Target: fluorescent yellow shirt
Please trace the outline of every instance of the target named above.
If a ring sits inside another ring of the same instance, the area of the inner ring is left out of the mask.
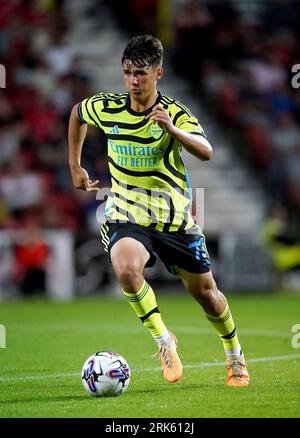
[[[106,202],[105,214],[108,220],[121,221],[127,221],[166,232],[190,229],[194,224],[190,211],[192,199],[188,175],[181,155],[182,145],[152,121],[144,117],[151,112],[151,108],[144,112],[138,113],[131,109],[129,93],[120,94],[106,93],[99,93],[94,96],[83,100],[78,107],[78,114],[81,122],[99,127],[106,134],[108,145],[108,157],[111,180],[111,193]],[[169,114],[175,126],[189,133],[206,137],[201,125],[188,109],[179,102],[159,93],[156,103],[160,103]]]

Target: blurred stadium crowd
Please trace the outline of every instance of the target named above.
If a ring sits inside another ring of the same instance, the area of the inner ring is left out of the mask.
[[[14,1],[0,0],[0,63],[6,67],[6,89],[0,92],[0,141],[1,145],[0,164],[0,227],[7,229],[15,229],[34,222],[45,228],[67,228],[76,232],[84,222],[85,212],[88,207],[89,197],[85,198],[78,192],[73,190],[69,174],[67,152],[67,125],[71,106],[95,91],[90,89],[90,80],[80,66],[80,60],[66,42],[71,23],[64,10],[64,1]],[[88,139],[86,159],[95,162],[99,156],[99,143],[92,132]],[[100,162],[98,169],[100,173],[103,166]]]
[[[260,1],[255,20],[248,20],[236,6],[238,1],[220,0],[210,1],[124,0],[120,2],[109,0],[100,2],[94,1],[87,12],[96,25],[101,25],[101,3],[114,10],[117,21],[129,36],[139,33],[150,33],[161,37],[167,49],[166,53],[177,74],[189,81],[194,94],[207,103],[236,145],[236,152],[245,158],[268,192],[270,201],[269,208],[282,208],[293,233],[292,240],[296,237],[300,208],[300,90],[291,88],[291,66],[300,62],[300,29],[298,23],[300,12],[300,1]],[[68,167],[67,150],[67,124],[72,105],[97,91],[91,88],[91,80],[81,66],[81,60],[68,44],[68,36],[73,27],[72,18],[66,14],[63,1],[48,0],[32,1],[22,0],[18,1],[0,0],[0,63],[6,67],[6,89],[2,89],[0,95],[0,228],[8,230],[37,227],[50,229],[65,228],[77,233],[87,226],[93,228],[89,217],[95,218],[96,203],[93,196],[73,189]],[[108,181],[105,154],[105,142],[100,140],[101,133],[90,129],[85,146],[85,165],[92,178]]]
[[[72,28],[72,18],[67,15],[63,1],[0,0],[0,64],[4,65],[6,70],[6,87],[0,91],[0,228],[9,232],[12,236],[20,230],[24,233],[15,248],[15,260],[11,274],[14,280],[26,294],[36,288],[45,289],[45,267],[49,257],[49,249],[39,230],[67,229],[76,234],[85,229],[84,225],[91,215],[95,220],[95,199],[88,194],[74,190],[72,186],[68,165],[67,130],[69,116],[72,105],[95,92],[90,87],[90,79],[81,68],[80,59],[68,43],[68,36]],[[106,161],[101,154],[101,145],[106,146],[99,139],[100,134],[93,130],[89,130],[84,164],[92,176],[97,171],[97,177],[106,178]]]
[[[217,1],[206,7],[201,2],[193,1],[182,7],[176,22],[176,36],[174,49],[177,69],[183,75],[187,74],[197,90],[206,95],[206,102],[214,106],[215,111],[237,144],[237,152],[245,158],[264,184],[270,200],[270,205],[279,204],[288,210],[292,217],[299,218],[300,202],[300,92],[291,86],[291,67],[300,61],[299,41],[300,31],[296,18],[300,11],[300,2],[276,1],[268,2],[261,9],[256,22],[248,22],[241,18],[231,3],[224,1]],[[193,41],[197,41],[197,53],[196,57]],[[192,60],[193,68],[185,68]]]

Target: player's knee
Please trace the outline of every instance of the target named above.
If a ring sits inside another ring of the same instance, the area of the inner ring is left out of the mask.
[[[205,303],[210,302],[215,299],[218,293],[217,287],[215,282],[210,280],[211,281],[206,281],[202,282],[202,283],[198,289],[198,295],[200,300]]]
[[[139,262],[139,261],[135,260],[131,260],[129,261],[121,262],[117,263],[114,267],[115,272],[118,279],[122,284],[125,284],[129,286],[133,286],[140,278],[142,274],[142,270],[143,268]]]

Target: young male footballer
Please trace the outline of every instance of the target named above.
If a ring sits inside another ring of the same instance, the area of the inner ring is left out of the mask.
[[[99,181],[92,181],[85,169],[81,167],[81,155],[88,124],[96,126],[105,132],[108,143],[108,158],[112,184],[105,210],[106,221],[101,228],[102,241],[106,249],[123,293],[136,314],[151,334],[158,346],[157,356],[161,359],[163,377],[172,384],[181,378],[183,370],[177,351],[177,338],[165,325],[158,308],[154,291],[144,278],[144,268],[154,266],[157,254],[169,271],[180,277],[185,287],[202,307],[207,318],[219,334],[225,350],[227,362],[227,386],[247,386],[250,380],[232,316],[226,298],[218,289],[211,272],[209,256],[205,244],[205,238],[201,230],[193,221],[190,210],[191,202],[188,174],[181,156],[182,147],[201,161],[211,160],[212,149],[198,120],[180,102],[157,92],[157,83],[163,75],[163,47],[159,40],[149,35],[133,37],[126,46],[122,58],[122,66],[127,92],[122,94],[99,93],[73,106],[69,124],[69,162],[73,183],[76,188],[87,191],[97,191]]]

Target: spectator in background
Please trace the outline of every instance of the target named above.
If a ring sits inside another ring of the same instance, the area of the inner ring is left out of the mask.
[[[22,156],[16,156],[11,162],[8,170],[0,180],[0,193],[4,197],[6,204],[13,215],[17,218],[21,218],[26,210],[33,209],[39,206],[42,198],[42,184],[39,175],[27,169],[21,157]]]
[[[283,112],[293,112],[296,106],[296,102],[294,101],[293,96],[289,87],[287,83],[284,83],[272,92],[269,97],[269,105],[272,116],[275,117],[279,114]]]
[[[300,244],[297,237],[297,233],[290,227],[289,222],[288,213],[282,204],[276,203],[271,206],[269,214],[262,226],[260,235],[262,244],[269,254],[271,258],[277,274],[277,286],[280,287],[284,285],[283,283],[285,274],[294,270],[300,270]]]
[[[297,148],[300,143],[300,129],[295,122],[293,114],[287,111],[283,111],[276,116],[276,124],[273,128],[269,136],[271,142],[272,152],[271,158],[268,169],[269,187],[273,200],[284,202],[285,194],[287,187],[288,176],[289,172],[293,173],[296,168],[295,165],[297,162]],[[298,183],[297,178],[294,183]]]
[[[9,214],[9,213],[8,209],[6,205],[5,199],[0,195],[0,228],[5,225],[7,218],[8,220]]]
[[[300,33],[296,18],[300,5],[298,1],[286,0],[262,1],[257,5],[244,4],[243,13],[231,2],[223,0],[184,2],[177,12],[174,25],[176,32],[173,50],[176,55],[172,58],[178,72],[187,78],[200,99],[206,98],[207,108],[213,110],[236,145],[237,153],[249,162],[265,187],[271,200],[283,202],[286,208],[291,208],[295,217],[299,216],[300,208],[300,185],[298,176],[299,164],[299,154],[297,145],[299,144],[300,96],[290,85],[291,65],[299,63],[299,41]],[[187,68],[189,59],[195,59],[192,68]],[[256,15],[250,13],[252,5],[256,11]]]
[[[75,233],[85,222],[85,204],[75,196],[69,180],[66,155],[65,138],[70,106],[92,92],[90,88],[90,80],[81,64],[81,60],[70,45],[65,43],[73,23],[64,9],[64,1],[52,1],[48,2],[21,0],[12,1],[0,0],[0,61],[10,73],[7,77],[7,86],[0,97],[0,139],[1,145],[0,168],[0,191],[1,203],[0,228],[22,229],[27,216],[33,214],[41,227],[58,228],[66,228]],[[97,11],[103,10],[97,5]],[[97,168],[102,172],[103,166]]]
[[[276,124],[273,128],[270,136],[274,149],[281,155],[283,160],[290,154],[294,152],[296,148],[300,141],[300,129],[297,125],[294,118],[292,113],[288,111],[282,111],[277,115],[276,120]]]
[[[49,248],[46,242],[42,237],[38,226],[34,221],[32,221],[27,224],[27,228],[25,229],[22,241],[15,246],[15,257],[14,276],[22,292],[26,296],[32,296],[30,295],[45,293],[46,287],[46,268],[49,257]]]
[[[43,98],[41,94],[35,107],[28,110],[25,116],[23,121],[25,127],[29,130],[34,141],[38,143],[49,140],[54,133],[57,124],[59,120],[57,112],[53,108],[45,98]]]
[[[173,47],[173,58],[177,73],[184,76],[192,80],[199,76],[200,70],[204,60],[211,55],[211,39],[213,19],[207,7],[201,2],[195,0],[191,0],[182,5],[176,13],[174,25],[175,33],[175,39]],[[195,56],[195,49],[197,52],[197,56]],[[193,64],[190,63],[193,59]]]
[[[268,33],[276,32],[284,30],[291,30],[299,35],[299,23],[300,5],[298,0],[274,0],[267,2],[267,7],[265,7],[265,12],[263,15],[263,22]]]
[[[9,122],[10,123],[0,124],[0,141],[1,147],[0,162],[0,166],[6,166],[11,160],[14,156],[18,154],[19,150],[20,143],[21,131],[20,126]]]
[[[69,72],[71,68],[72,62],[75,56],[75,52],[73,48],[66,44],[65,43],[63,34],[57,30],[53,35],[53,41],[51,46],[46,49],[45,58],[46,61],[50,70],[55,77],[61,76]]]
[[[156,8],[157,0],[131,0],[130,5],[130,12],[134,17],[134,21],[142,26],[142,30],[144,33],[151,32],[151,29],[155,28],[156,14]]]
[[[279,61],[278,56],[273,52],[269,53],[267,50],[264,55],[263,59],[255,59],[243,62],[245,63],[244,69],[248,73],[251,83],[252,88],[258,93],[266,95],[284,84],[287,78],[287,75],[284,69],[281,65]]]
[[[297,144],[295,144],[295,147],[293,153],[286,158],[286,166],[288,178],[290,178],[291,182],[291,184],[295,185],[296,187],[300,187],[300,139],[299,139]],[[298,191],[298,195],[300,198],[300,194]]]

